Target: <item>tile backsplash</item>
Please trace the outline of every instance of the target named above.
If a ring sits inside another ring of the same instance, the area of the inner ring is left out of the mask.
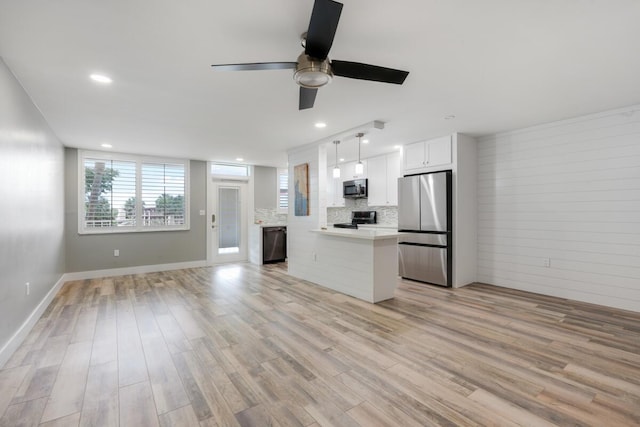
[[[351,212],[355,210],[373,210],[377,212],[377,220],[378,224],[397,225],[398,219],[397,206],[368,206],[367,199],[347,199],[345,202],[345,207],[327,207],[327,224],[344,223],[351,222]]]
[[[287,213],[281,213],[276,209],[255,208],[254,211],[254,223],[274,224],[285,223],[287,222]]]
[[[327,224],[351,222],[351,212],[355,210],[375,210],[377,213],[377,223],[396,226],[398,221],[397,206],[368,206],[366,199],[345,200],[346,207],[327,207]],[[254,211],[254,223],[260,222],[266,224],[278,224],[287,222],[287,213],[279,213],[277,209],[272,209],[256,208]]]

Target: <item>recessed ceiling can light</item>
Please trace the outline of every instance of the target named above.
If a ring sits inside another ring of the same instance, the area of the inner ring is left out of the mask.
[[[322,122],[317,122],[319,123],[315,123],[315,127],[318,128],[325,128],[327,126],[326,123]]]
[[[400,149],[401,147],[401,145],[394,145],[393,148],[396,149]]]
[[[339,162],[343,162],[346,160],[344,158],[340,158],[339,161]]]
[[[239,162],[244,161],[244,158],[239,157],[235,159],[237,160],[235,161],[241,161]]]
[[[456,116],[454,115],[447,115],[449,116],[445,116],[444,119],[447,120],[451,120],[456,118]]]
[[[89,78],[95,82],[103,84],[108,84],[112,83],[112,79],[110,77],[100,74],[91,74]]]
[[[363,139],[362,142],[364,144],[368,144],[369,142],[369,140],[367,139]]]
[[[102,145],[101,143],[101,147],[106,148],[112,148],[112,144],[107,143],[103,143]]]

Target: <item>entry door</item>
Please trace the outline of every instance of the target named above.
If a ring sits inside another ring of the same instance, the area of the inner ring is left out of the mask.
[[[241,261],[247,260],[247,206],[246,199],[247,185],[243,182],[213,182],[209,193],[211,202],[209,221],[210,244],[209,257],[210,263],[219,263]]]

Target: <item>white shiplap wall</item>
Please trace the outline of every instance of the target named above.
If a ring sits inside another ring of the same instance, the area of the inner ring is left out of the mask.
[[[320,272],[319,266],[315,259],[317,235],[309,231],[326,225],[326,148],[322,145],[302,148],[288,153],[290,191],[289,192],[289,207],[287,227],[287,246],[288,268],[290,274],[296,277],[317,282],[315,278]],[[309,198],[310,216],[295,216],[294,207],[293,171],[295,166],[304,163],[309,163]]]
[[[497,285],[631,310],[640,311],[640,106],[627,108],[481,138],[478,143],[478,281]],[[544,267],[545,258],[550,258],[550,267]]]

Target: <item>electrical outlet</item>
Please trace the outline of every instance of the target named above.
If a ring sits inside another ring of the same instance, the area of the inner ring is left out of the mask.
[[[25,285],[25,293],[27,296],[30,295],[30,282],[26,282]]]
[[[119,249],[114,249],[114,257],[119,257],[120,253],[119,255]]]
[[[543,266],[549,268],[550,266],[550,258],[543,258]]]

